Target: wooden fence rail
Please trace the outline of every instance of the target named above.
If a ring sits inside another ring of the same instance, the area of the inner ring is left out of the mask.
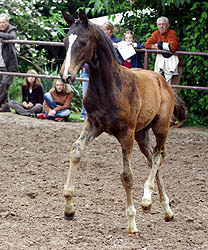
[[[149,54],[152,53],[165,53],[177,55],[185,55],[204,56],[208,56],[208,53],[200,52],[177,51],[173,53],[168,51],[161,50],[147,49],[136,49],[136,51],[140,53],[144,53],[144,69],[148,69],[149,59]],[[64,42],[51,42],[39,41],[31,40],[33,41],[23,40],[1,40],[1,42],[6,43],[29,44],[32,45],[57,46],[64,46]],[[172,88],[195,89],[193,90],[208,90],[208,87],[192,86],[175,85],[171,85]],[[27,73],[0,72],[0,75],[10,75],[23,77],[30,76],[34,76],[34,75],[26,74]],[[46,75],[39,75],[38,73],[37,77],[42,78],[56,79],[60,79],[60,76]],[[76,78],[77,81],[88,81],[88,79],[80,78]]]

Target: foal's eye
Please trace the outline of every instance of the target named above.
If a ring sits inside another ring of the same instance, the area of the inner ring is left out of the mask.
[[[83,42],[80,42],[81,47],[85,47],[87,43],[85,41],[81,41]]]

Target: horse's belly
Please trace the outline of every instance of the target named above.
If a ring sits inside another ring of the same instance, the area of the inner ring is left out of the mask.
[[[159,112],[161,105],[161,97],[157,88],[154,93],[154,94],[146,95],[144,94],[141,98],[141,106],[140,111],[137,118],[137,123],[136,130],[140,130],[147,126],[155,117]],[[155,94],[156,92],[158,94]]]
[[[140,130],[147,126],[155,117],[157,113],[152,110],[148,110],[145,114],[141,113],[140,114],[138,117],[137,122],[136,131]]]

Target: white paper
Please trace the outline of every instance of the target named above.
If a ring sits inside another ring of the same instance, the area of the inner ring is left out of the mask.
[[[120,41],[122,42],[117,43],[118,47],[118,50],[124,60],[128,59],[129,58],[135,54],[136,54],[136,52],[132,45],[126,45],[128,44],[124,41]]]

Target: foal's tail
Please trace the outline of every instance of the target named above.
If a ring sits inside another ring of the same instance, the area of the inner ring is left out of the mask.
[[[174,98],[175,102],[173,114],[174,116],[177,120],[177,121],[181,122],[185,120],[186,119],[186,115],[185,104],[183,100],[176,94],[178,93],[174,93]]]

